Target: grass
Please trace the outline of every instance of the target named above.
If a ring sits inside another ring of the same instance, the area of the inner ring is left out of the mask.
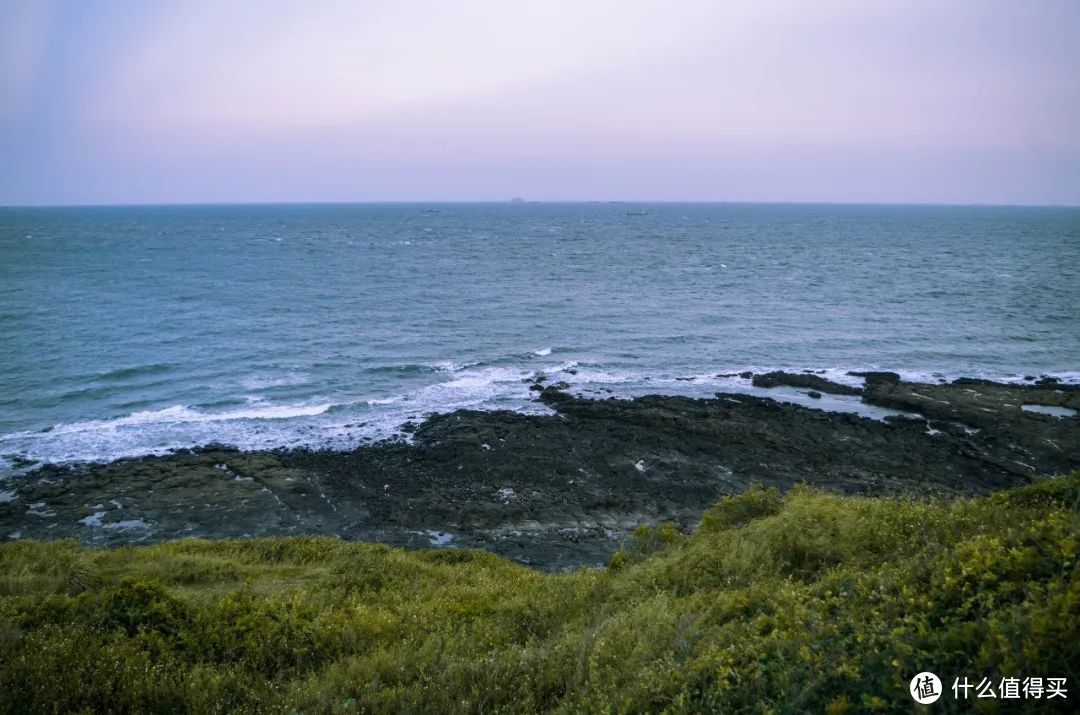
[[[916,707],[907,692],[912,675],[927,669],[940,675],[947,694],[933,707],[939,711],[1002,708],[1003,700],[953,701],[953,678],[1066,677],[1075,689],[1080,661],[1080,584],[1075,567],[1080,549],[1080,473],[977,499],[935,500],[845,497],[799,488],[783,496],[764,488],[720,500],[689,537],[668,526],[641,528],[605,570],[543,575],[484,552],[457,550],[414,551],[315,537],[221,541],[184,540],[143,547],[87,549],[73,542],[11,542],[0,545],[0,712],[708,712],[910,712]],[[1069,699],[1012,701],[1027,709],[1066,710],[1080,692],[1070,692]]]

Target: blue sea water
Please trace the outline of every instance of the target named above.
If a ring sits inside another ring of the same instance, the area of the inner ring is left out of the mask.
[[[0,473],[22,458],[55,462],[108,459],[219,441],[246,447],[352,445],[394,434],[403,421],[462,407],[542,411],[527,387],[540,372],[583,393],[629,395],[651,392],[709,395],[719,390],[750,390],[749,383],[729,373],[762,369],[820,370],[842,380],[849,369],[882,368],[927,380],[967,375],[1009,379],[1048,373],[1075,380],[1080,369],[1080,208],[595,203],[591,204],[450,204],[0,208]]]

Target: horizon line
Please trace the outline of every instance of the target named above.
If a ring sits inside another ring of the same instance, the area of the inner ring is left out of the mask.
[[[131,208],[235,207],[252,206],[262,207],[277,206],[363,206],[386,205],[476,205],[597,204],[712,205],[718,204],[733,205],[841,206],[995,208],[1080,208],[1080,204],[1050,203],[943,202],[925,201],[845,201],[745,200],[615,199],[559,199],[545,200],[515,199],[415,199],[306,201],[300,200],[274,201],[179,201],[175,202],[57,203],[0,204],[0,209]]]

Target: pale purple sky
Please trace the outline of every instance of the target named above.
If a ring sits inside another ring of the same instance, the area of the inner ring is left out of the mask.
[[[595,0],[512,2],[502,0],[322,2],[215,0],[0,0],[0,204],[442,200],[610,200],[901,202],[1080,204],[1080,3],[1076,0],[754,0]]]

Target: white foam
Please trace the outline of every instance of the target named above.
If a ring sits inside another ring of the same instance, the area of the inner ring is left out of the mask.
[[[244,377],[239,383],[242,388],[249,390],[258,390],[276,387],[304,384],[310,381],[310,377],[307,373],[299,372],[282,375],[259,375]]]
[[[864,387],[864,378],[847,374],[852,371],[845,368],[832,367],[830,368],[825,368],[823,373],[815,373],[820,376],[833,382],[853,387]]]
[[[95,527],[102,526],[102,517],[104,517],[106,513],[105,511],[97,511],[80,520],[80,523],[86,526]]]
[[[122,520],[101,525],[102,528],[118,530],[141,529],[148,529],[149,525],[142,519],[132,519],[130,520]]]
[[[14,491],[0,491],[0,503],[7,503],[12,501],[17,498],[17,493]]]
[[[413,439],[399,430],[406,421],[418,422],[433,413],[447,413],[459,409],[507,409],[526,414],[553,414],[553,410],[536,400],[536,392],[529,389],[537,375],[535,355],[512,362],[441,362],[429,364],[431,383],[398,393],[370,393],[342,398],[283,403],[254,399],[250,404],[217,412],[181,405],[141,411],[118,417],[60,424],[46,432],[25,430],[0,436],[0,473],[13,472],[14,457],[44,462],[102,461],[164,453],[174,449],[221,442],[245,449],[304,447],[350,449],[362,442],[394,437]],[[858,397],[827,395],[815,401],[804,390],[790,387],[758,388],[737,374],[747,371],[762,373],[779,369],[802,372],[790,366],[742,365],[701,366],[662,373],[611,362],[603,356],[559,356],[558,363],[541,368],[550,381],[567,381],[573,393],[593,397],[632,398],[653,393],[711,398],[717,392],[743,393],[796,403],[815,409],[850,412],[877,419],[902,413],[861,403]],[[862,387],[863,379],[846,373],[880,368],[878,366],[831,366],[813,373],[842,384]],[[932,383],[952,379],[952,375],[899,370],[902,379]],[[283,378],[251,377],[248,387],[268,387],[302,379],[300,373]],[[960,375],[1023,383],[1023,375],[982,374],[963,369]],[[1080,373],[1053,373],[1064,382],[1080,381]],[[535,353],[553,350],[546,346]]]
[[[178,405],[151,411],[138,411],[125,416],[111,419],[57,424],[50,433],[59,435],[92,431],[110,430],[124,427],[163,424],[215,422],[242,420],[285,419],[304,416],[313,416],[323,414],[333,406],[331,403],[308,405],[275,405],[263,404],[254,407],[218,413],[200,411],[186,406]]]
[[[202,419],[206,421],[224,421],[244,419],[284,419],[305,416],[313,416],[322,414],[335,405],[331,403],[311,405],[295,405],[267,406],[254,409],[237,411],[226,413],[205,415]]]
[[[943,382],[949,383],[960,378],[982,379],[1005,384],[1017,384],[1032,385],[1033,381],[1026,380],[1025,376],[1033,376],[1037,378],[1043,375],[1044,371],[1036,370],[1020,372],[1008,372],[1000,370],[969,368],[956,371],[933,371],[896,369],[874,366],[875,367],[848,368],[852,371],[860,371],[885,370],[897,373],[903,381],[936,384]],[[1064,384],[1080,384],[1080,371],[1054,371],[1049,374],[1057,378]]]
[[[546,347],[535,350],[532,355],[543,357],[551,355],[552,351],[552,347]]]
[[[118,418],[60,424],[48,432],[24,431],[0,436],[0,450],[41,462],[109,461],[121,458],[165,453],[173,449],[223,441],[247,449],[308,445],[320,438],[319,429],[311,421],[321,418],[333,405],[328,403],[277,405],[259,404],[224,412],[205,412],[184,406],[174,406],[157,410],[137,412]],[[338,431],[339,425],[330,425],[331,432]]]
[[[564,368],[563,371],[577,367],[577,373],[566,378],[574,385],[606,386],[623,385],[630,383],[644,382],[645,388],[649,384],[643,380],[649,376],[639,371],[623,370],[612,368],[603,368],[589,364],[583,363],[579,366],[574,365],[569,368]]]
[[[478,396],[490,394],[490,388],[501,383],[508,384],[521,384],[522,380],[532,376],[532,372],[521,368],[497,367],[492,367],[479,370],[462,372],[454,379],[425,388],[425,392],[433,391],[450,390],[456,391],[475,390]]]
[[[841,384],[857,387],[864,387],[864,379],[848,373],[882,371],[895,372],[903,381],[934,384],[949,382],[961,378],[983,379],[1006,384],[1033,384],[1024,378],[1029,375],[1040,376],[1046,371],[1036,370],[1020,372],[1013,372],[1002,370],[971,368],[963,368],[953,371],[918,370],[899,368],[887,365],[870,364],[866,365],[833,366],[816,368],[810,373]],[[757,374],[780,371],[798,374],[803,374],[807,366],[759,364],[755,365],[730,365],[722,366],[700,373],[704,375],[715,374],[738,374],[744,372],[750,372]],[[1051,371],[1049,374],[1057,378],[1064,384],[1080,384],[1080,371]]]
[[[50,518],[56,516],[56,512],[53,510],[48,508],[45,502],[38,502],[29,505],[25,514],[45,518]]]
[[[468,367],[453,365],[457,370],[445,373],[450,379],[398,395],[379,395],[332,404],[328,402],[274,405],[261,402],[222,412],[209,412],[182,405],[132,413],[121,417],[62,424],[47,432],[25,431],[0,436],[0,453],[18,455],[44,462],[108,461],[120,458],[166,453],[174,449],[220,442],[246,449],[263,449],[279,447],[354,448],[359,442],[397,436],[412,439],[398,430],[403,423],[423,419],[427,414],[461,409],[515,409],[525,413],[551,414],[552,410],[532,400],[526,380],[535,374],[524,367]]]
[[[453,540],[454,536],[453,534],[448,532],[430,531],[423,532],[429,536],[429,543],[435,547],[440,547],[448,545]]]
[[[576,377],[584,376],[584,380],[571,379],[573,392],[583,392],[595,396],[599,388],[611,389],[615,397],[630,398],[652,394],[679,395],[691,397],[711,397],[718,392],[730,392],[768,398],[783,402],[793,403],[816,410],[854,413],[861,416],[879,419],[889,416],[902,416],[909,413],[862,403],[860,396],[824,394],[819,398],[810,398],[806,390],[787,386],[770,388],[754,387],[749,379],[738,377],[740,370],[726,369],[681,376],[665,375],[652,377],[647,382],[642,375],[629,372],[582,370]],[[831,379],[846,369],[834,368],[818,375]],[[861,386],[862,379],[845,376],[844,384]],[[759,368],[751,371],[755,374],[772,371]]]
[[[429,366],[444,372],[457,372],[461,370],[482,364],[479,362],[458,362],[447,360],[445,361],[439,361],[434,363],[430,363]]]

